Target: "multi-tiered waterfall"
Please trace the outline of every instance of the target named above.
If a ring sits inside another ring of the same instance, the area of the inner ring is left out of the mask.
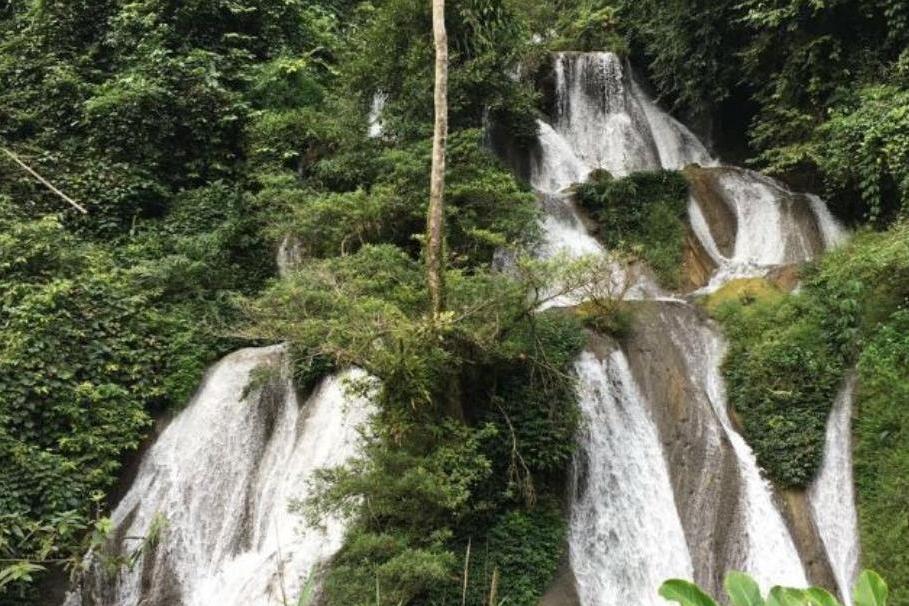
[[[725,347],[717,328],[687,295],[666,293],[645,277],[630,293],[637,318],[632,336],[621,343],[597,337],[576,364],[583,423],[571,481],[570,568],[560,580],[558,606],[648,606],[661,603],[656,589],[668,576],[691,578],[718,594],[725,571],[737,569],[753,573],[763,585],[821,583],[836,587],[846,597],[858,560],[849,439],[852,381],[846,383],[829,422],[824,466],[815,484],[805,493],[776,493],[762,476],[753,454],[731,420],[719,367]],[[302,403],[291,386],[283,347],[242,350],[224,359],[209,372],[193,401],[167,426],[143,458],[131,488],[113,512],[114,533],[109,550],[128,558],[160,520],[167,520],[155,543],[146,544],[130,568],[107,574],[99,563],[67,601],[72,606],[242,606],[292,603],[339,546],[344,529],[335,519],[313,528],[287,507],[306,496],[315,469],[338,464],[356,452],[357,430],[369,414],[369,403],[347,395],[343,385],[356,371],[326,378]],[[621,60],[609,53],[561,53],[554,58],[555,97],[550,121],[542,121],[530,177],[543,205],[545,238],[540,255],[603,255],[607,252],[588,232],[565,189],[602,167],[618,177],[634,170],[688,167],[693,193],[689,208],[691,244],[701,250],[707,272],[691,289],[715,289],[733,277],[760,275],[778,266],[806,261],[844,237],[820,199],[791,192],[777,182],[750,171],[718,166],[695,136],[646,97]],[[284,264],[292,263],[297,249],[288,241],[282,246]],[[376,103],[372,136],[380,130]]]
[[[754,455],[730,419],[720,369],[725,345],[716,327],[692,301],[664,295],[652,285],[631,290],[637,319],[633,335],[622,344],[600,339],[578,360],[579,390],[585,420],[575,469],[569,545],[572,581],[582,606],[648,605],[661,603],[656,588],[669,576],[689,577],[719,594],[723,575],[732,569],[748,571],[763,585],[835,584],[845,596],[856,569],[857,553],[849,455],[849,389],[845,390],[831,418],[824,469],[809,493],[777,494],[762,476]],[[818,198],[794,193],[775,181],[754,172],[718,166],[690,131],[659,109],[642,92],[621,60],[611,53],[561,53],[554,58],[555,100],[550,122],[540,122],[540,140],[531,162],[531,182],[543,200],[545,239],[542,256],[604,254],[601,246],[587,232],[566,188],[602,168],[617,176],[644,169],[679,169],[691,165],[692,196],[689,209],[691,234],[708,258],[712,275],[699,287],[714,290],[733,277],[763,275],[775,267],[807,261],[844,238],[841,230]]]

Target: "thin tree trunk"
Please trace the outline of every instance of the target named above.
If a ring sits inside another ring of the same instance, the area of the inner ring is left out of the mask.
[[[430,184],[430,196],[427,221],[426,259],[428,287],[434,315],[438,315],[443,309],[443,265],[444,245],[443,241],[444,227],[444,183],[446,159],[447,121],[447,99],[448,55],[444,0],[432,0],[433,20],[433,31],[435,50],[435,72],[434,103],[435,117]]]

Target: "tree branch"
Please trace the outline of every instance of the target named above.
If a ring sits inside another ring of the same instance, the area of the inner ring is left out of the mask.
[[[34,170],[27,165],[15,154],[6,148],[0,147],[2,151],[18,165],[34,177],[45,186],[83,214],[88,214],[88,211],[81,205],[65,194],[48,181]]]

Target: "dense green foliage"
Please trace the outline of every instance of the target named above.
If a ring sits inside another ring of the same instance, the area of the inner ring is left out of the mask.
[[[803,486],[814,477],[823,453],[824,431],[827,415],[848,368],[869,355],[863,348],[899,317],[897,313],[909,293],[906,280],[909,264],[909,240],[905,224],[883,234],[864,234],[842,249],[831,252],[814,268],[808,269],[803,291],[783,297],[771,291],[764,297],[731,300],[717,306],[715,312],[725,326],[731,345],[724,367],[730,399],[742,421],[746,438],[755,448],[760,462],[775,480],[787,486]]]
[[[471,603],[485,602],[495,570],[497,595],[511,603],[533,605],[547,586],[561,556],[564,522],[561,510],[562,477],[573,451],[577,413],[570,366],[584,338],[576,319],[559,313],[533,314],[540,302],[526,293],[552,280],[554,269],[520,261],[513,276],[488,272],[494,251],[506,248],[517,257],[536,241],[538,212],[534,198],[483,148],[481,127],[486,116],[507,127],[517,139],[535,136],[533,89],[525,82],[504,77],[529,35],[525,22],[504,3],[479,1],[454,4],[448,13],[452,52],[449,98],[451,125],[446,176],[446,313],[435,319],[430,313],[420,256],[428,193],[432,50],[429,44],[429,3],[396,0],[362,8],[338,64],[337,97],[326,105],[345,119],[359,114],[360,136],[346,136],[342,123],[306,162],[302,181],[283,164],[268,158],[270,175],[258,197],[269,204],[271,237],[296,243],[300,259],[287,276],[249,303],[248,337],[291,342],[300,384],[311,384],[321,371],[353,365],[367,370],[380,383],[368,386],[379,409],[366,434],[363,455],[345,466],[323,472],[316,497],[299,508],[318,519],[328,511],[346,513],[353,523],[323,583],[328,603],[455,603],[461,597],[465,551],[472,545],[467,582]],[[365,140],[362,126],[374,92],[384,95],[380,136]],[[582,282],[585,270],[579,267],[566,284]]]
[[[759,461],[778,483],[799,487],[810,481],[819,466],[823,450],[825,424],[829,409],[849,370],[857,367],[858,385],[856,397],[855,462],[864,561],[882,572],[894,585],[893,604],[907,604],[904,588],[909,580],[905,550],[897,547],[909,539],[909,527],[891,521],[904,519],[909,511],[904,482],[909,473],[909,388],[906,308],[909,303],[909,225],[902,223],[883,233],[862,233],[844,248],[831,252],[809,271],[802,292],[785,296],[768,289],[769,296],[728,301],[715,307],[731,341],[724,369],[731,401],[742,422],[745,436],[755,448]]]
[[[622,25],[630,34],[633,55],[642,55],[649,68],[648,72],[658,91],[704,123],[713,123],[720,141],[736,149],[739,137],[746,134],[751,148],[744,152],[760,165],[815,189],[825,185],[829,197],[841,214],[854,218],[866,216],[885,225],[907,206],[906,134],[909,123],[907,66],[909,62],[909,7],[901,0],[616,0]]]
[[[837,390],[844,378],[846,362],[835,336],[827,333],[824,325],[829,309],[814,298],[800,297],[780,298],[772,297],[752,301],[735,301],[719,306],[717,311],[731,344],[724,363],[724,370],[729,398],[742,423],[743,433],[756,452],[760,464],[776,481],[787,486],[804,486],[813,478],[822,460],[825,438],[826,420]]]
[[[584,341],[576,320],[562,313],[533,314],[540,301],[527,299],[528,283],[474,269],[467,273],[455,269],[447,273],[448,301],[446,316],[436,320],[431,317],[420,263],[395,246],[368,246],[351,255],[307,262],[287,278],[266,291],[250,310],[257,323],[249,329],[257,336],[286,339],[297,345],[298,355],[331,360],[335,366],[357,365],[380,380],[374,398],[379,405],[361,459],[324,473],[317,498],[306,507],[317,520],[329,510],[352,514],[355,523],[325,582],[330,603],[358,602],[371,598],[379,584],[382,604],[419,603],[458,596],[463,551],[469,540],[475,545],[474,562],[489,571],[500,569],[499,595],[517,603],[534,604],[558,563],[563,526],[559,508],[563,471],[571,458],[577,414],[569,367]],[[476,576],[471,591],[478,595],[489,588]]]
[[[559,312],[533,313],[557,283],[566,291],[596,288],[596,265],[534,264],[522,257],[539,237],[535,199],[484,148],[484,126],[494,122],[520,145],[533,141],[538,94],[528,77],[551,50],[613,50],[640,60],[656,90],[703,126],[749,142],[744,153],[759,165],[829,195],[840,214],[890,231],[863,234],[810,269],[800,294],[745,297],[712,307],[732,342],[724,370],[732,403],[761,464],[779,484],[803,487],[819,466],[826,415],[846,373],[855,368],[859,381],[855,452],[864,558],[894,583],[893,605],[909,605],[908,525],[909,429],[909,227],[900,218],[909,206],[909,9],[903,0],[557,0],[464,0],[447,4],[451,51],[446,224],[446,314],[430,317],[421,261],[432,121],[431,6],[423,0],[138,0],[0,1],[0,143],[89,209],[85,216],[0,154],[0,481],[0,602],[32,603],[42,564],[73,561],[104,537],[106,496],[158,412],[187,402],[207,365],[242,342],[289,340],[301,391],[338,366],[360,365],[380,381],[356,386],[372,392],[378,407],[359,459],[321,475],[319,497],[299,507],[310,515],[342,511],[353,519],[349,533],[325,580],[330,603],[458,603],[466,579],[468,603],[536,603],[560,560],[565,527],[561,499],[577,416],[571,362],[584,340],[579,318]],[[668,288],[679,284],[688,186],[677,172],[655,172],[614,179],[603,172],[577,190],[607,247],[646,262]],[[594,297],[579,313],[588,326],[621,334],[624,324],[616,307]],[[281,243],[294,251],[295,267],[278,280],[272,260]],[[497,250],[516,260],[506,273],[489,270]]]
[[[840,606],[840,602],[824,588],[812,587],[806,589],[775,586],[771,588],[765,600],[758,583],[747,574],[733,571],[727,574],[724,584],[731,606]],[[878,574],[868,569],[859,574],[854,590],[854,606],[887,606],[889,591],[888,586]],[[696,585],[688,581],[677,579],[672,579],[665,582],[660,589],[660,595],[671,602],[675,602],[683,606],[716,606],[716,602]]]
[[[251,128],[266,115],[273,99],[253,98],[272,58],[325,44],[337,22],[330,9],[295,3],[184,2],[178,11],[168,2],[7,3],[0,13],[0,143],[89,209],[83,217],[4,155],[0,161],[0,410],[0,559],[32,561],[2,583],[0,600],[29,601],[28,577],[36,578],[39,564],[79,558],[104,521],[95,522],[125,457],[140,444],[155,412],[187,402],[208,364],[238,345],[224,334],[238,316],[233,298],[256,291],[273,271],[255,176],[244,163]],[[311,99],[327,76],[318,52],[295,67],[303,98]]]
[[[577,186],[577,200],[597,224],[596,234],[608,249],[625,251],[642,259],[652,268],[663,285],[671,288],[678,285],[682,264],[688,197],[688,185],[681,173],[674,171],[637,172],[620,179],[614,179],[607,171],[596,171],[589,181]]]

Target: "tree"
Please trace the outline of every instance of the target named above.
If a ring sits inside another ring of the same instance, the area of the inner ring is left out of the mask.
[[[442,309],[443,290],[442,277],[443,253],[443,222],[447,127],[447,89],[448,55],[444,0],[433,0],[433,30],[435,50],[435,69],[434,106],[435,114],[430,185],[430,196],[427,221],[426,262],[427,270],[427,281],[434,315],[438,315]]]

